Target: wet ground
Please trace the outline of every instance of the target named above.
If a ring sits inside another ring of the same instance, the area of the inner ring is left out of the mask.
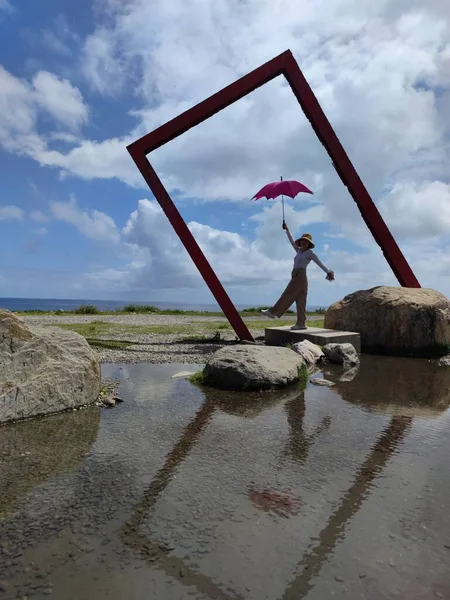
[[[125,401],[111,410],[94,408],[0,428],[0,598],[54,598],[58,600],[140,600],[152,598],[244,599],[418,599],[450,598],[450,409],[450,370],[424,361],[366,357],[358,372],[326,367],[322,375],[336,384],[332,389],[309,385],[304,392],[294,388],[275,393],[238,395],[202,389],[170,376],[188,365],[103,365],[103,375],[121,380],[119,394]]]

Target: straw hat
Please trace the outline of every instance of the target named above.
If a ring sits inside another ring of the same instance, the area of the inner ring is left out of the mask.
[[[296,245],[300,245],[300,241],[303,239],[307,240],[311,249],[315,247],[315,245],[313,242],[311,234],[307,233],[304,233],[299,239],[295,240]]]

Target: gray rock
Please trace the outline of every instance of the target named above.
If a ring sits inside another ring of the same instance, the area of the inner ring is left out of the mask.
[[[331,362],[338,364],[343,364],[346,368],[358,365],[360,361],[358,354],[352,344],[348,343],[339,344],[337,343],[330,343],[323,347],[323,351],[327,359]]]
[[[335,383],[325,379],[317,378],[313,378],[309,381],[313,384],[319,386],[327,387],[331,387],[335,385]]]
[[[305,363],[301,356],[287,348],[262,346],[234,346],[232,347],[223,347],[216,352],[207,363],[204,370],[205,379],[207,384],[223,389],[245,390],[266,389],[283,386],[298,380],[298,371]]]
[[[443,294],[432,289],[422,289],[388,286],[381,286],[366,290],[361,290],[351,294],[330,306],[325,315],[324,327],[344,331],[355,331],[360,333],[362,350],[385,354],[409,356],[439,357],[446,353],[450,343],[450,300]]]
[[[292,350],[298,353],[303,359],[307,365],[311,365],[315,364],[323,359],[325,355],[321,348],[317,345],[313,343],[308,340],[304,340],[296,343],[292,346]]]
[[[0,310],[0,423],[62,411],[94,403],[100,393],[100,366],[97,356],[83,337],[75,332],[63,330],[56,327],[29,328],[26,323],[8,310]]]

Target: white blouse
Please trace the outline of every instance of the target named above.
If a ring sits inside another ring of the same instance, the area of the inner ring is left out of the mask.
[[[294,259],[294,269],[302,268],[306,268],[311,261],[315,262],[324,272],[328,274],[330,272],[328,268],[322,263],[314,252],[310,249],[306,250],[307,251],[298,250],[296,255]]]

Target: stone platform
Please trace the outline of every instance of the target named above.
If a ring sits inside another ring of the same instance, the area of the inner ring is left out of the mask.
[[[289,325],[281,327],[269,327],[265,329],[265,344],[271,346],[282,346],[287,344],[291,344],[302,341],[306,339],[317,345],[323,346],[329,343],[351,343],[359,354],[361,350],[361,342],[359,333],[329,329],[309,327],[305,330],[296,331],[291,330]]]

